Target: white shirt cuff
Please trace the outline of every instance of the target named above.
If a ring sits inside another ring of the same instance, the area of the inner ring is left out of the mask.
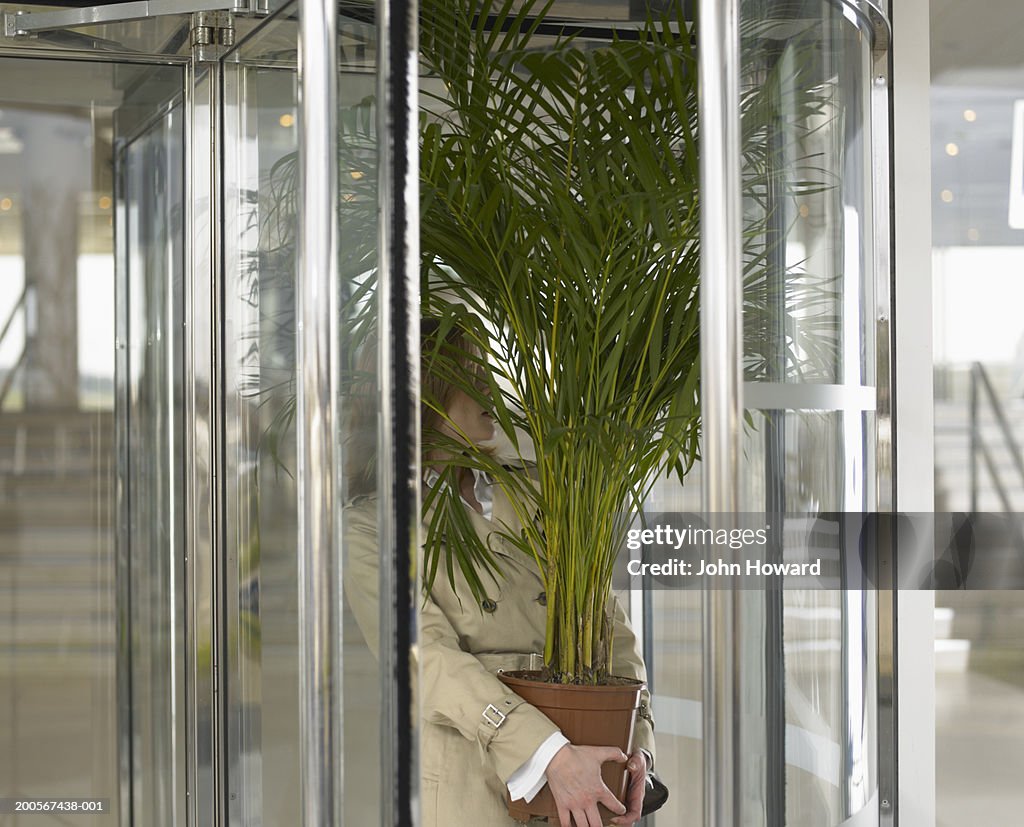
[[[547,782],[546,773],[546,768],[556,753],[569,742],[561,732],[555,732],[539,746],[535,753],[514,772],[507,782],[507,787],[512,801],[522,799],[529,803],[540,791]]]

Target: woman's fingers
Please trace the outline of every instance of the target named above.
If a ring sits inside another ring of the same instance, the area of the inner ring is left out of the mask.
[[[602,778],[600,785],[600,791],[596,799],[615,815],[627,814],[628,810],[604,783]],[[630,759],[619,748],[609,747],[600,751],[599,757],[602,764],[607,762],[624,763]],[[593,812],[597,820],[593,822],[594,827],[602,827],[602,821],[595,805]]]
[[[614,795],[606,786],[602,784],[602,789],[597,799],[601,803],[613,813],[617,815],[621,815],[627,813],[627,809]]]
[[[613,747],[604,747],[602,748],[594,748],[602,763],[612,761],[619,763],[625,763],[629,758],[620,749]]]
[[[641,818],[645,785],[645,781],[631,778],[630,787],[627,797],[628,809],[624,814],[617,816],[612,819],[613,824],[625,826],[634,824]]]
[[[586,815],[590,827],[602,827],[602,819],[596,804],[595,802],[587,808]]]
[[[613,823],[619,825],[631,825],[641,818],[644,797],[646,790],[646,760],[642,754],[638,752],[631,757],[627,767],[630,775],[627,796],[627,802],[628,810],[622,815],[612,819]]]
[[[601,827],[601,820],[597,806],[600,802],[614,815],[621,815],[627,812],[627,807],[620,802],[605,784],[601,776],[601,766],[607,762],[623,763],[630,759],[620,750],[613,747],[574,746],[568,743],[560,749],[551,760],[546,771],[547,782],[557,805],[560,819],[565,827],[570,827],[565,817],[571,815],[573,827]]]

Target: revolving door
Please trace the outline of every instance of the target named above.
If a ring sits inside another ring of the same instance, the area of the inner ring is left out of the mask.
[[[888,81],[889,26],[884,11],[875,3],[837,2],[701,4],[698,43],[702,50],[702,272],[703,486],[664,487],[654,497],[654,511],[757,514],[754,524],[779,528],[763,556],[781,562],[824,524],[841,525],[843,516],[894,510],[890,370],[891,267],[889,262]],[[650,648],[647,661],[655,663],[655,706],[668,710],[679,764],[704,763],[701,790],[689,785],[690,800],[702,798],[704,824],[892,824],[895,816],[895,766],[892,560],[885,558],[869,576],[860,568],[826,588],[744,587],[737,581],[696,593],[633,581]],[[827,545],[846,561],[862,552],[839,531]],[[680,809],[681,823],[698,823]]]
[[[409,4],[154,0],[90,8],[0,5],[0,450],[0,533],[7,596],[8,728],[15,735],[0,764],[18,796],[71,795],[109,799],[102,825],[411,824],[418,797],[409,651],[415,644],[416,606],[408,562],[418,511],[418,327],[416,14]],[[885,18],[870,2],[743,3],[736,50],[716,52],[718,67],[738,69],[741,180],[733,197],[741,207],[742,352],[716,351],[720,373],[738,365],[750,424],[726,435],[745,456],[738,509],[790,515],[891,509],[889,422]],[[738,807],[726,824],[891,824],[891,614],[885,591],[734,593],[730,686],[706,680],[722,652],[707,652],[708,602],[698,593],[629,583],[622,591],[649,662],[659,743],[658,770],[674,797],[648,824],[705,824],[700,803],[727,788]],[[355,435],[376,454],[376,514],[381,555],[379,629],[358,625],[340,579],[347,560],[342,506],[362,472],[344,443]],[[556,2],[557,18],[597,41],[637,28],[649,4],[607,2],[600,9]],[[714,711],[739,721],[738,750],[710,772],[703,723]],[[698,511],[700,467],[684,488],[658,488],[651,508]],[[355,349],[371,327],[380,345],[376,361],[355,363]],[[355,369],[373,374],[370,403],[349,396]],[[63,735],[76,725],[89,747],[71,750]],[[723,691],[738,707],[707,703]]]
[[[395,41],[399,58],[384,66],[375,5],[251,4],[159,2],[81,8],[2,7],[0,122],[4,229],[2,370],[4,576],[10,603],[7,645],[10,748],[4,750],[4,785],[20,796],[90,796],[90,823],[164,825],[377,822],[410,805],[409,783],[381,787],[382,768],[396,776],[412,713],[393,671],[408,668],[395,654],[409,624],[385,623],[400,639],[372,653],[341,595],[334,501],[345,485],[335,425],[350,412],[336,401],[338,344],[348,328],[330,310],[358,295],[361,323],[402,330],[412,302],[404,256],[378,256],[378,212],[389,216],[380,238],[406,246],[409,224],[391,218],[390,198],[404,204],[407,178],[394,181],[390,146],[393,115],[407,105],[388,81],[410,53]],[[388,375],[378,384],[391,413],[411,405],[413,387]],[[390,509],[412,510],[399,490],[380,496],[382,520],[393,526]],[[382,4],[383,21],[410,38],[410,19]],[[385,467],[392,434],[366,434]],[[300,219],[317,193],[329,202],[320,219]],[[392,763],[356,759],[369,745]],[[76,729],[81,740],[71,747],[60,733]],[[407,465],[413,449],[402,442],[398,460]],[[394,105],[378,113],[376,96]]]

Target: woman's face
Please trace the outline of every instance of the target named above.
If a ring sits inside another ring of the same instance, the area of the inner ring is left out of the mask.
[[[467,439],[474,444],[488,441],[494,438],[495,426],[492,417],[482,407],[479,403],[462,390],[454,389],[447,410],[451,422],[443,422],[442,427],[450,436]]]

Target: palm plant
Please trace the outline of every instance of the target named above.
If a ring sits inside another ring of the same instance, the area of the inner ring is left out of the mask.
[[[613,566],[629,524],[623,510],[640,506],[659,475],[670,469],[683,476],[696,458],[699,413],[698,246],[695,61],[683,17],[649,21],[636,37],[595,45],[561,34],[538,50],[539,27],[551,2],[429,2],[423,3],[421,58],[440,86],[423,125],[421,145],[421,268],[425,312],[467,329],[488,369],[485,388],[476,383],[475,372],[462,372],[461,388],[485,405],[523,459],[522,433],[529,437],[536,457],[536,486],[485,451],[432,433],[424,441],[448,449],[451,474],[466,464],[487,471],[518,508],[524,529],[506,538],[535,559],[548,596],[545,665],[549,680],[590,684],[606,679],[612,638],[608,606]],[[500,570],[465,518],[455,485],[432,487],[424,505],[434,511],[426,536],[426,582],[431,584],[443,559],[451,577],[454,556],[476,596],[486,594],[484,576],[500,577]],[[448,377],[458,384],[460,370],[450,367]]]
[[[445,448],[450,485],[433,486],[426,497],[425,583],[429,589],[443,564],[452,585],[457,564],[477,600],[486,596],[486,580],[501,577],[500,565],[473,532],[454,483],[459,466],[484,470],[504,489],[520,514],[523,530],[505,538],[534,559],[548,595],[544,677],[562,683],[604,682],[611,659],[611,628],[608,609],[613,567],[630,521],[659,477],[668,471],[682,479],[699,455],[699,245],[696,60],[681,2],[659,19],[650,18],[634,37],[593,43],[567,33],[547,35],[550,0],[423,0],[421,59],[427,73],[421,129],[421,272],[425,312],[441,320],[441,333],[456,323],[472,337],[481,371],[465,371],[438,345],[432,367],[487,408],[524,463],[535,455],[535,483],[480,447],[426,433],[424,448]],[[775,149],[764,138],[779,110],[770,76],[743,94],[747,202],[746,281],[747,378],[778,380],[834,358],[834,283],[806,276],[787,280],[782,297],[768,261],[781,243],[778,206],[768,204]],[[807,122],[826,112],[825,94],[810,87],[787,105],[794,118]],[[782,199],[827,189],[811,157],[797,163],[807,177],[788,183]],[[789,63],[789,71],[813,73],[813,59]],[[800,307],[800,328],[788,324],[793,308]],[[424,400],[443,416],[436,400]]]
[[[431,370],[485,405],[520,457],[517,466],[536,466],[531,476],[466,440],[425,432],[423,450],[444,449],[448,485],[433,485],[425,496],[424,586],[429,590],[442,570],[454,588],[458,568],[478,603],[487,596],[487,583],[502,577],[500,562],[477,537],[454,482],[460,467],[484,470],[504,489],[524,528],[505,538],[535,561],[547,592],[546,678],[560,682],[595,683],[605,679],[612,656],[608,602],[614,563],[634,510],[639,511],[655,480],[668,471],[682,479],[699,456],[699,234],[695,56],[682,2],[629,37],[594,43],[564,32],[549,35],[551,0],[421,0],[421,262],[423,313],[440,320]],[[778,243],[766,229],[780,215],[770,202],[772,159],[764,136],[779,109],[770,76],[745,91],[743,103],[748,230],[745,248],[746,379],[779,379],[780,346],[784,373],[832,360],[835,286],[827,279],[802,276],[802,286],[788,278],[783,298],[767,274]],[[350,356],[374,336],[375,232],[373,100],[369,98],[340,112],[340,219],[347,228],[342,322]],[[294,154],[275,167],[274,225],[263,233],[291,249],[296,218]],[[285,390],[263,441],[272,452],[293,422],[294,392]],[[373,405],[373,375],[362,376],[354,362],[343,367],[345,393]],[[795,119],[810,121],[827,110],[810,84],[799,100],[786,102]],[[783,199],[826,188],[812,158],[801,158],[806,180],[793,182]],[[445,350],[446,333],[456,324],[474,341],[475,352],[454,354]],[[426,396],[423,402],[445,417],[440,401]],[[372,451],[366,451],[366,477],[372,477]],[[812,62],[787,69],[813,74]],[[788,324],[797,307],[801,324]],[[347,444],[370,440],[364,433]]]

